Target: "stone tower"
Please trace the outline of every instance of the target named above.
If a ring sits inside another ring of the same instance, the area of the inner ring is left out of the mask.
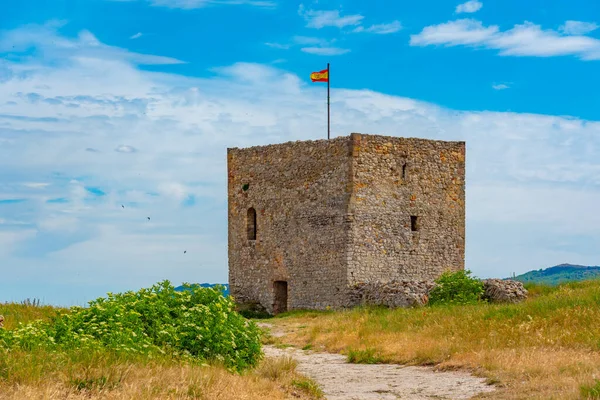
[[[434,279],[446,270],[464,270],[465,234],[465,143],[353,133],[349,136],[329,140],[301,141],[240,149],[228,148],[228,240],[230,293],[238,303],[260,303],[270,314],[295,309],[341,308],[348,304],[348,288],[353,282]]]

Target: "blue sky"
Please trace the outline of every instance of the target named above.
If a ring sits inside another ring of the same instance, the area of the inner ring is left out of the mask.
[[[592,1],[433,1],[408,2],[237,0],[58,0],[12,2],[0,6],[0,159],[0,302],[36,297],[53,304],[82,304],[109,291],[136,289],[166,278],[174,282],[227,282],[226,148],[326,137],[325,84],[310,83],[309,75],[331,63],[332,137],[356,132],[467,141],[467,267],[480,277],[502,277],[564,262],[598,265],[599,261],[600,145],[600,26],[600,4]]]

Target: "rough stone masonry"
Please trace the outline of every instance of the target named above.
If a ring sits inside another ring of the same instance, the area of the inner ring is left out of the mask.
[[[238,149],[228,148],[228,240],[230,293],[238,303],[259,304],[271,314],[296,309],[312,309],[339,308],[352,304],[350,287],[360,282],[380,282],[410,280],[420,281],[434,279],[446,270],[464,270],[465,234],[465,142],[381,136],[353,133],[349,136],[328,140],[300,141]]]

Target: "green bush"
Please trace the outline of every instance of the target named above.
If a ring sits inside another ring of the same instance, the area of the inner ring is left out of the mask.
[[[484,287],[483,282],[470,276],[471,271],[467,270],[443,273],[436,281],[436,285],[429,294],[429,305],[448,304],[471,304],[479,302],[484,292]]]
[[[254,322],[247,320],[234,311],[234,303],[230,297],[224,297],[219,287],[208,288],[185,286],[191,290],[175,291],[169,281],[164,281],[149,288],[117,294],[108,293],[106,298],[99,298],[90,302],[88,308],[72,307],[70,313],[55,316],[49,321],[37,320],[26,325],[21,324],[14,330],[0,330],[0,348],[29,350],[46,348],[50,350],[73,349],[109,349],[118,353],[141,354],[151,357],[165,355],[199,361],[217,361],[229,368],[238,371],[256,365],[261,356],[259,329]]]

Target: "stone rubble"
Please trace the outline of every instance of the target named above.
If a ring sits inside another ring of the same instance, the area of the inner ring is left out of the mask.
[[[524,288],[523,283],[512,280],[490,279],[483,280],[485,293],[483,297],[492,303],[517,303],[527,299],[528,291]]]
[[[428,295],[435,285],[435,281],[429,280],[420,281],[414,280],[394,280],[389,282],[363,282],[355,284],[350,290],[349,301],[351,306],[362,305],[384,306],[392,308],[401,307],[418,307],[428,304]]]
[[[401,307],[405,308],[423,306],[427,304],[429,294],[436,284],[433,280],[394,280],[387,282],[362,282],[355,284],[349,288],[347,308],[362,305],[383,306],[393,308]],[[528,293],[521,282],[511,280],[493,279],[482,280],[484,287],[483,299],[493,303],[517,303],[526,300]]]

